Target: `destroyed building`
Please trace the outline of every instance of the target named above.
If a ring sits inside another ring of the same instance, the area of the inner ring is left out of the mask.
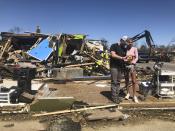
[[[105,74],[105,75],[109,73],[108,51],[103,49],[103,41],[99,40],[90,40],[86,39],[86,35],[78,34],[65,34],[61,33],[56,35],[49,35],[37,33],[30,33],[18,34],[6,32],[2,32],[1,35],[2,38],[1,43],[1,48],[0,59],[1,63],[5,64],[8,66],[17,65],[26,66],[36,66],[37,71],[46,73],[51,70],[61,70],[57,68],[71,68],[76,67],[81,72],[78,77],[82,77],[84,75],[94,75],[94,73],[98,73],[102,75]],[[42,74],[44,73],[39,73]]]

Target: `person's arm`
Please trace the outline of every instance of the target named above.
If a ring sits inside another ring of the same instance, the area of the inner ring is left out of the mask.
[[[136,63],[138,60],[138,51],[136,47],[134,51],[135,55],[135,58],[132,62],[132,64],[136,64]]]
[[[111,51],[111,57],[114,58],[124,60],[125,57],[122,57],[117,54],[116,53],[115,51]]]

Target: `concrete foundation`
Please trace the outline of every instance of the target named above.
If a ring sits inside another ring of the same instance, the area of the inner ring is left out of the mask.
[[[58,80],[66,80],[76,78],[83,77],[83,69],[81,68],[55,68],[51,71],[53,72],[53,77]]]

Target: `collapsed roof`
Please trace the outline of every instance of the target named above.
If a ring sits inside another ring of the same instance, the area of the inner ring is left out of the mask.
[[[4,42],[8,40],[9,39],[11,39],[11,45],[12,45],[14,50],[22,50],[26,51],[30,49],[30,47],[34,45],[40,37],[42,40],[48,37],[49,36],[44,34],[30,33],[18,34],[7,32],[1,32],[2,42]]]

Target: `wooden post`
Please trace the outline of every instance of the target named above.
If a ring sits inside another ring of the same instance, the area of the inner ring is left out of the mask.
[[[11,38],[9,38],[7,42],[6,42],[4,47],[3,48],[2,52],[0,54],[0,59],[2,59],[2,57],[6,49],[9,45],[11,41]]]

